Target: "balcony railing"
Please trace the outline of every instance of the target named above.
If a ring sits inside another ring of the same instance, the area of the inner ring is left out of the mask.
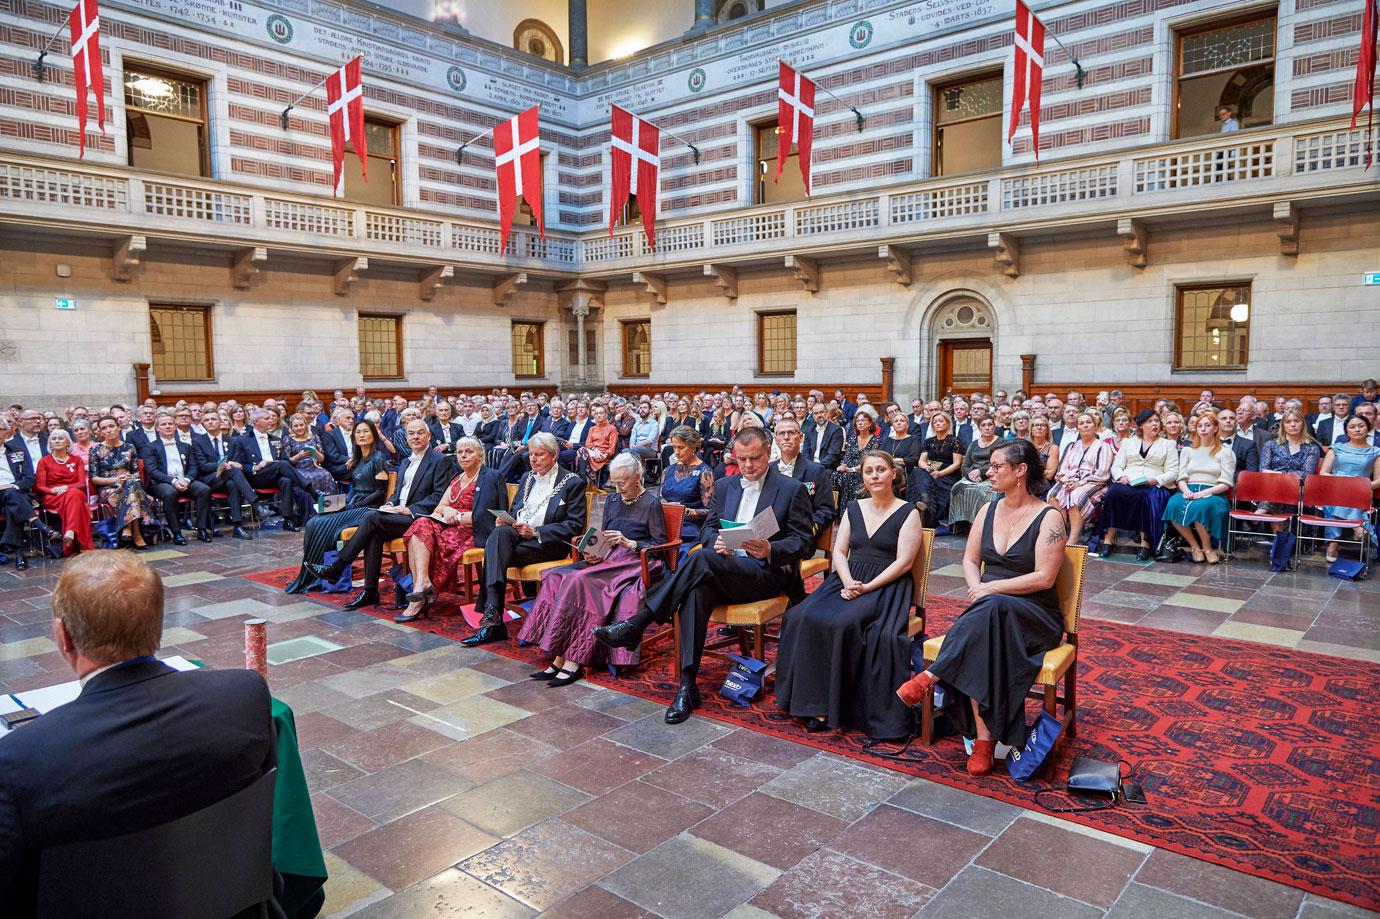
[[[31,156],[0,154],[0,217],[135,234],[201,236],[208,242],[315,249],[336,253],[473,265],[478,269],[543,268],[555,273],[594,272],[598,274],[764,256],[803,249],[813,253],[861,249],[877,243],[919,242],[928,234],[960,235],[1051,220],[1076,220],[1152,214],[1158,209],[1231,203],[1234,199],[1323,194],[1375,185],[1363,171],[1364,132],[1334,123],[1277,127],[1129,151],[1117,157],[1100,156],[975,176],[930,179],[871,194],[846,194],[659,222],[655,251],[648,246],[640,225],[575,234],[550,231],[543,240],[533,228],[515,228],[501,254],[497,225],[417,210],[367,207],[322,198],[254,190],[238,183],[153,176],[120,167],[62,163]]]

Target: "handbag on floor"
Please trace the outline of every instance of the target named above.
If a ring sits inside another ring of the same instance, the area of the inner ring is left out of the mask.
[[[317,579],[317,591],[323,593],[349,593],[352,587],[353,571],[352,567],[346,570],[336,582],[327,582]],[[328,567],[336,561],[339,555],[338,550],[328,550],[323,554],[322,567]]]
[[[1063,722],[1046,712],[1042,711],[1028,732],[1024,746],[1018,749],[1013,747],[1006,759],[1008,773],[1018,781],[1029,781],[1043,767],[1063,731]]]
[[[1330,565],[1328,572],[1330,576],[1349,581],[1357,581],[1365,579],[1368,573],[1368,566],[1360,561],[1353,561],[1345,559],[1339,559]]]
[[[753,658],[729,654],[725,655],[734,662],[720,690],[720,695],[728,699],[741,707],[748,707],[763,688],[763,676],[768,664]]]
[[[1121,768],[1124,761],[1108,762],[1080,756],[1074,759],[1065,783],[1065,792],[1076,801],[1079,796],[1092,797],[1094,803],[1069,807],[1052,805],[1041,802],[1041,795],[1057,794],[1058,789],[1043,789],[1035,793],[1035,802],[1053,813],[1071,813],[1101,810],[1115,806],[1120,799],[1140,804],[1145,804],[1144,795],[1139,786],[1128,784],[1124,786]],[[1133,771],[1127,762],[1128,774]]]
[[[1271,571],[1276,572],[1281,572],[1289,569],[1295,552],[1296,539],[1295,535],[1286,529],[1275,534],[1271,547],[1270,553]]]

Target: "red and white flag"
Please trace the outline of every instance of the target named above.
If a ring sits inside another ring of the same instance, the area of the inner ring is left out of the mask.
[[[352,142],[361,164],[362,174],[367,179],[367,146],[364,129],[364,105],[360,56],[357,56],[327,78],[328,121],[332,149],[334,193],[337,197],[343,194],[345,144]]]
[[[104,136],[106,116],[104,95],[105,87],[99,41],[100,19],[96,0],[81,0],[69,14],[68,19],[79,131],[80,158],[84,158],[88,104],[88,90],[94,93],[97,102],[98,126]]]
[[[800,167],[807,197],[810,193],[810,160],[815,111],[816,83],[789,66],[783,61],[779,61],[779,68],[777,154],[777,166],[775,180],[778,182],[793,143],[798,149]]]
[[[538,106],[534,106],[494,128],[494,146],[501,239],[500,252],[505,252],[518,196],[522,196],[536,219],[540,235],[544,238]]]
[[[610,146],[611,174],[609,231],[612,236],[614,224],[630,195],[636,195],[649,247],[654,248],[654,222],[656,217],[659,176],[659,150],[660,130],[654,125],[614,105],[611,109],[612,128]]]
[[[1353,115],[1350,129],[1355,130],[1359,115],[1363,108],[1370,106],[1370,118],[1373,126],[1375,110],[1374,100],[1376,76],[1376,47],[1380,34],[1380,14],[1377,10],[1380,0],[1365,0],[1361,32],[1361,46],[1358,54],[1357,69],[1353,94]],[[1366,169],[1370,167],[1373,160],[1373,139],[1369,126],[1366,156]]]
[[[1009,144],[1017,129],[1021,110],[1029,101],[1033,151],[1038,163],[1038,149],[1040,98],[1044,63],[1045,27],[1041,21],[1034,16],[1022,0],[1016,0],[1015,34],[1014,41],[1015,54],[1012,95],[1010,108],[1011,114],[1007,140]]]

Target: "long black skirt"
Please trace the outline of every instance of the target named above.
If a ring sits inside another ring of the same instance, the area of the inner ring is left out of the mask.
[[[910,642],[906,630],[913,591],[913,580],[906,574],[878,590],[845,602],[841,597],[842,581],[832,571],[819,588],[785,614],[777,661],[776,691],[779,708],[796,717],[825,718],[830,727],[856,728],[875,740],[906,737],[910,730],[910,714],[895,693],[897,687],[910,677]],[[881,573],[891,562],[868,559],[855,552],[848,561],[854,579],[865,582]]]
[[[1109,488],[1102,503],[1098,534],[1103,535],[1109,527],[1132,538],[1138,533],[1145,533],[1149,544],[1152,548],[1157,546],[1163,530],[1163,512],[1171,496],[1170,490],[1159,486],[1136,486],[1114,483]]]
[[[925,467],[917,467],[909,473],[906,496],[909,501],[924,504],[923,520],[926,527],[934,527],[945,522],[948,516],[951,492],[959,476],[953,474],[942,477],[936,477]]]
[[[928,669],[947,687],[946,710],[965,738],[977,736],[969,699],[976,700],[981,717],[997,740],[1013,746],[1022,746],[1026,735],[1024,701],[1041,668],[1045,652],[1058,646],[1063,634],[1062,615],[1022,596],[988,595],[969,606],[946,635],[938,658]]]

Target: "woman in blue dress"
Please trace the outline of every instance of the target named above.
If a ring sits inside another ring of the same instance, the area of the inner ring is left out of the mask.
[[[683,504],[686,509],[679,534],[684,543],[683,553],[698,541],[701,527],[708,516],[713,497],[713,477],[711,468],[697,456],[702,440],[700,434],[690,426],[684,425],[672,431],[670,441],[674,454],[674,460],[664,472],[660,495],[662,502]]]
[[[1322,463],[1321,474],[1325,475],[1359,477],[1371,480],[1373,493],[1380,488],[1380,448],[1371,443],[1372,424],[1365,416],[1353,415],[1347,421],[1345,429],[1348,440],[1334,444]],[[1329,541],[1326,556],[1329,563],[1337,561],[1339,547],[1337,541],[1341,536],[1341,527],[1327,527],[1324,534]],[[1354,519],[1358,511],[1348,508],[1328,506],[1323,508],[1322,516],[1337,519]],[[1374,526],[1368,523],[1366,527],[1373,543],[1376,537]],[[1358,527],[1357,536],[1361,533]]]
[[[332,474],[324,466],[324,449],[319,438],[312,432],[307,415],[299,412],[292,415],[289,420],[289,431],[280,442],[280,458],[288,462],[300,472],[310,489],[310,496],[304,496],[305,501],[338,493],[338,486]],[[308,505],[298,519],[305,520],[313,509]]]

